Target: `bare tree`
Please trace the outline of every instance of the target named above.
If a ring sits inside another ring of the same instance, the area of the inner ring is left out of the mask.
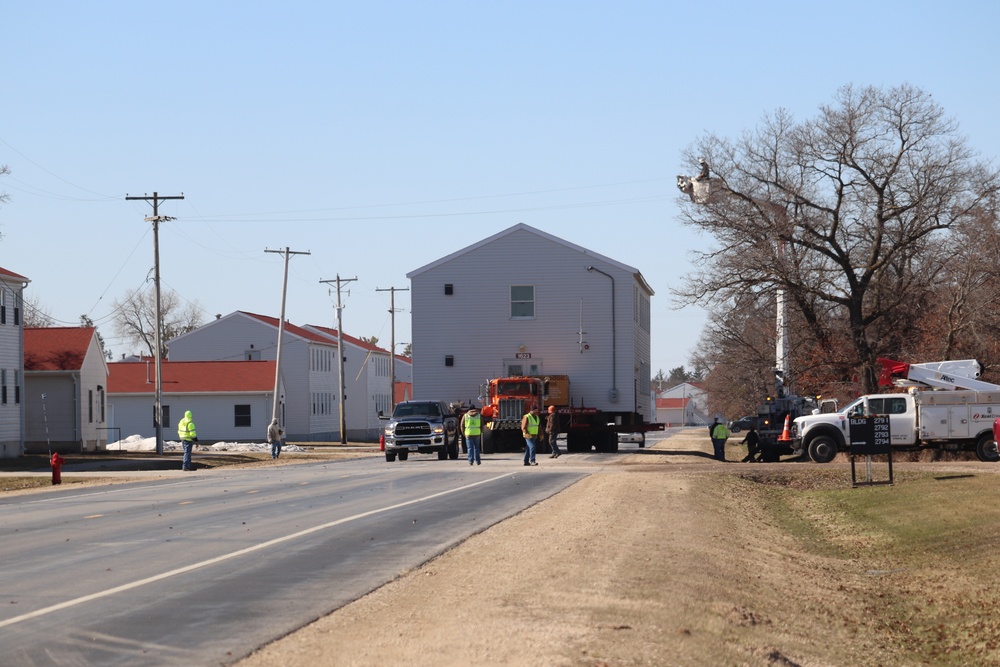
[[[150,356],[154,356],[156,311],[154,290],[150,288],[145,290],[129,290],[123,298],[112,303],[115,309],[114,325],[116,333],[130,343],[144,347]],[[161,358],[166,358],[167,344],[172,338],[193,330],[201,324],[201,307],[196,302],[183,301],[175,291],[161,291],[160,308],[162,321],[161,326]]]
[[[833,104],[821,107],[817,117],[798,124],[783,110],[766,117],[756,129],[734,142],[710,134],[685,154],[691,168],[703,157],[711,169],[709,196],[683,203],[683,222],[713,235],[719,246],[701,255],[702,266],[676,294],[685,303],[731,304],[740,294],[786,293],[809,337],[820,347],[847,339],[862,392],[877,387],[877,356],[890,356],[899,344],[898,338],[882,336],[897,329],[897,319],[913,321],[912,307],[934,290],[931,280],[920,264],[934,244],[948,239],[948,231],[982,214],[983,206],[997,194],[1000,177],[994,168],[978,159],[957,132],[957,126],[927,94],[908,85],[890,89],[845,87],[839,91]]]
[[[23,326],[26,328],[46,328],[55,326],[55,320],[48,311],[41,303],[36,294],[23,301]]]

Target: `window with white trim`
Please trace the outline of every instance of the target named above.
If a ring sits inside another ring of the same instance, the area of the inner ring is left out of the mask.
[[[535,319],[535,297],[533,285],[510,285],[510,319]]]

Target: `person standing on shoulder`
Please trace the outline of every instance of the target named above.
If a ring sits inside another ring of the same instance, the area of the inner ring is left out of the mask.
[[[725,463],[725,444],[730,434],[728,429],[724,423],[716,421],[712,431],[712,440],[714,451],[714,458]]]
[[[461,426],[464,436],[466,444],[469,465],[477,464],[481,464],[480,456],[481,448],[482,418],[475,406],[473,406],[462,416]]]
[[[552,452],[549,458],[558,458],[562,453],[559,449],[557,442],[559,432],[559,415],[555,406],[549,406],[548,411],[548,416],[546,424],[546,432],[548,441]]]
[[[523,417],[521,423],[522,436],[525,438],[525,445],[524,466],[537,465],[535,458],[536,442],[539,429],[540,419],[537,406],[533,406]]]
[[[284,432],[279,426],[277,418],[273,418],[267,430],[267,439],[271,446],[271,451],[272,459],[279,458],[283,444],[282,438],[284,434]]]
[[[751,424],[745,436],[740,444],[745,444],[748,448],[748,454],[741,462],[759,462],[762,458],[759,435],[756,430],[755,426]]]
[[[178,435],[182,443],[183,451],[182,470],[186,471],[190,471],[194,470],[191,458],[192,452],[193,444],[198,442],[196,427],[193,418],[192,412],[188,410],[178,424]]]

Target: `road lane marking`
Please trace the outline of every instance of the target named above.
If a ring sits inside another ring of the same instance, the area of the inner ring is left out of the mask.
[[[103,514],[93,514],[95,515],[90,515],[82,517],[85,519],[93,519],[100,518],[104,516]]]
[[[252,553],[356,520],[395,510],[442,497],[507,478],[513,477],[516,473],[508,473],[498,476],[382,508],[372,510],[319,525],[235,551],[143,579],[73,599],[5,620],[0,622],[0,629],[25,621],[137,588]]]

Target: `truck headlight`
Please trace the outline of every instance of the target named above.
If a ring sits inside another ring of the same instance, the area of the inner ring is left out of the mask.
[[[436,435],[442,435],[445,431],[444,426],[442,425],[435,425],[433,429],[433,433]]]

